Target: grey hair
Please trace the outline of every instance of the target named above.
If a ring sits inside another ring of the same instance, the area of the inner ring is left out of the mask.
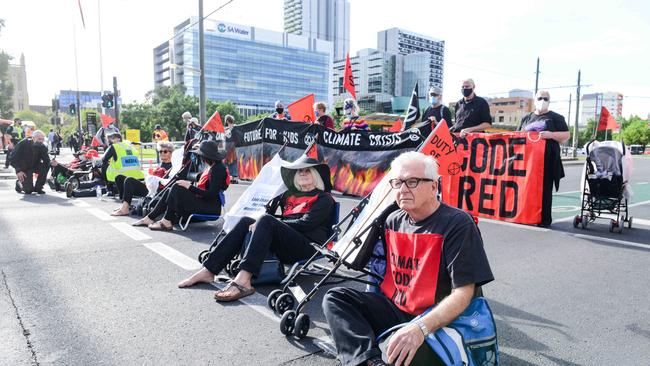
[[[191,122],[198,125],[199,123],[198,118],[194,117],[191,117],[190,122]]]
[[[35,136],[39,135],[44,138],[45,136],[44,132],[40,130],[36,129],[38,130],[33,131],[32,133],[32,137],[37,137]]]
[[[187,118],[191,118],[192,116],[190,112],[188,111],[187,111],[183,113],[181,117],[184,119]]]
[[[537,98],[538,95],[540,95],[544,94],[548,96],[549,101],[549,103],[551,99],[550,94],[548,90],[538,90],[538,91],[535,96]]]
[[[424,165],[424,178],[428,178],[437,181],[439,177],[438,170],[438,164],[432,156],[424,154],[420,152],[414,151],[409,151],[401,154],[394,159],[391,163],[391,172],[397,172],[405,165],[412,162],[419,162]]]
[[[159,151],[165,148],[166,148],[171,151],[174,151],[174,146],[172,142],[166,141],[159,141],[157,144],[157,150]]]
[[[475,87],[475,83],[473,79],[471,78],[466,78],[468,79],[464,79],[463,82],[467,82],[471,83],[472,87]]]
[[[313,181],[316,188],[323,191],[325,190],[325,188],[323,180],[318,172],[315,168],[309,166],[309,170],[312,176]],[[296,170],[296,174],[294,176],[293,183],[296,188],[300,190],[302,190],[300,185],[298,183],[298,174]]]

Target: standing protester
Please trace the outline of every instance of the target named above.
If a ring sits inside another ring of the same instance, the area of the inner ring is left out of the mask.
[[[358,115],[359,108],[355,100],[351,98],[349,98],[344,101],[344,113],[346,117],[343,123],[343,130],[353,130],[370,131],[369,125]]]
[[[224,160],[228,169],[230,176],[230,183],[238,183],[237,159],[236,154],[229,154],[226,148],[226,141],[224,141],[224,149],[222,149],[226,151],[226,156]],[[224,119],[226,125],[225,128],[226,134],[225,132],[226,137],[231,135],[231,132],[235,124],[235,118],[231,115],[226,115]]]
[[[58,165],[56,161],[50,161],[48,154],[48,150],[44,143],[45,139],[45,135],[41,130],[37,130],[32,133],[32,138],[27,138],[20,141],[14,148],[11,164],[15,169],[17,178],[15,191],[19,193],[30,194],[33,192],[40,194],[45,194],[43,187],[45,183],[49,167]],[[34,185],[33,176],[34,172],[39,175]]]
[[[437,201],[438,185],[437,164],[433,158],[418,152],[407,152],[397,157],[391,164],[390,174],[394,177],[389,183],[396,192],[396,203],[400,208],[387,216],[382,232],[385,244],[386,272],[380,286],[380,293],[364,292],[355,289],[342,287],[329,290],[323,300],[323,309],[342,365],[384,365],[376,339],[378,335],[395,325],[409,321],[435,305],[436,306],[418,321],[400,329],[389,338],[386,354],[389,364],[408,365],[415,358],[422,365],[422,358],[427,360],[426,365],[442,365],[436,354],[423,342],[426,336],[454,320],[466,309],[472,298],[480,294],[480,286],[492,281],[493,277],[478,228],[468,213]],[[407,285],[402,281],[407,275],[410,281]]]
[[[314,110],[314,114],[316,118],[314,124],[318,124],[330,129],[334,129],[334,122],[331,116],[326,113],[326,104],[323,102],[318,102],[313,105]]]
[[[542,200],[542,221],[540,225],[546,227],[550,226],[552,219],[551,211],[552,207],[552,191],[554,184],[557,192],[559,188],[559,180],[565,176],[560,154],[560,144],[565,142],[569,139],[570,135],[567,124],[563,116],[549,109],[550,99],[550,95],[548,91],[544,90],[539,90],[535,97],[535,111],[530,113],[523,118],[516,131],[523,131],[540,132],[540,138],[547,140],[547,148],[545,149],[544,168],[544,178]]]
[[[50,151],[54,151],[55,147],[55,134],[54,129],[50,129],[50,130],[47,137]]]
[[[195,139],[201,129],[201,127],[199,123],[198,118],[194,117],[193,118],[189,112],[183,112],[182,117],[183,121],[185,122],[187,127],[185,136],[184,140],[186,143],[191,140]]]
[[[429,90],[429,98],[430,106],[428,106],[423,115],[421,120],[422,122],[429,121],[431,122],[431,127],[434,128],[438,122],[444,119],[450,129],[452,126],[452,118],[450,109],[442,104],[442,89],[438,87],[431,87]]]
[[[279,100],[275,102],[275,112],[270,117],[276,119],[291,120],[291,117],[288,111],[289,110],[285,110],[283,103]]]
[[[455,106],[455,122],[449,132],[459,132],[462,139],[469,133],[476,132],[482,132],[491,126],[492,120],[490,113],[489,106],[486,100],[475,95],[475,82],[471,79],[465,79],[462,84],[462,90],[463,98],[458,101]]]
[[[169,141],[168,135],[166,131],[162,128],[160,124],[156,124],[154,129],[152,138],[153,142],[157,143],[163,141]]]
[[[11,143],[7,147],[7,151],[5,163],[5,168],[8,168],[11,164],[12,154],[13,150],[18,143],[22,140],[24,136],[22,126],[21,127],[22,122],[20,118],[15,118],[13,125],[8,127],[6,131],[11,137]]]

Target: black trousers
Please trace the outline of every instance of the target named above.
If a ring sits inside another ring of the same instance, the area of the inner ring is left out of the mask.
[[[299,232],[271,215],[264,215],[258,221],[252,234],[251,240],[240,264],[240,269],[245,270],[253,274],[258,274],[263,262],[270,252],[274,253],[282,263],[292,263],[309,258],[314,254],[315,250],[308,239]],[[254,219],[246,217],[241,219],[235,226],[215,247],[203,264],[204,267],[214,274],[218,274],[228,263],[240,253],[251,224],[255,223]]]
[[[32,168],[24,171],[25,175],[26,175],[24,181],[22,182],[23,192],[28,193],[39,190],[42,190],[46,180],[49,167],[43,163],[39,163],[39,164]],[[33,174],[38,173],[38,177],[34,185],[33,180]]]
[[[207,201],[198,197],[187,189],[175,184],[169,189],[165,190],[151,213],[146,216],[155,221],[161,214],[164,214],[164,218],[171,221],[175,220],[180,217],[188,216],[191,214],[202,214],[221,215],[221,204],[218,199],[213,201]]]
[[[120,200],[131,204],[133,197],[145,197],[149,193],[145,183],[132,177],[127,177],[123,175],[118,175],[115,179],[115,184],[118,191]]]
[[[400,310],[383,294],[364,292],[349,288],[340,287],[329,290],[323,298],[323,308],[342,366],[349,366],[364,365],[367,360],[382,354],[376,341],[376,337],[394,325],[410,321],[413,316]],[[428,345],[423,344],[419,349],[411,365],[444,365]]]

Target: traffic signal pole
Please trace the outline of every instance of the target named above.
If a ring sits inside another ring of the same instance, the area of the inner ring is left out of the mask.
[[[119,128],[119,102],[118,104],[119,97],[117,85],[117,80],[115,76],[113,78],[113,88],[115,115],[115,126],[118,130]]]
[[[80,100],[80,93],[77,87],[76,96],[76,112],[78,124],[78,127],[79,133],[83,135],[83,131],[81,119]]]

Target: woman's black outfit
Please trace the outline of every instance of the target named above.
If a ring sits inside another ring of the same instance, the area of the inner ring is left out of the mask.
[[[203,171],[199,177],[199,183],[196,185],[191,185],[188,190],[175,184],[169,189],[165,191],[151,213],[146,216],[154,220],[163,213],[166,220],[173,221],[178,218],[188,216],[191,214],[203,214],[220,215],[223,203],[218,192],[226,190],[228,186],[226,182],[227,177],[227,173],[225,165],[220,160],[211,167]]]
[[[253,274],[257,274],[269,252],[274,253],[282,263],[291,263],[308,258],[316,252],[310,242],[322,244],[329,237],[331,230],[330,225],[335,203],[330,194],[320,190],[315,189],[308,192],[302,192],[288,191],[271,202],[277,201],[282,211],[282,217],[277,218],[269,214],[262,216],[256,224],[248,247],[240,264],[240,268]],[[202,265],[211,272],[217,274],[237,255],[241,252],[245,238],[249,231],[249,226],[255,222],[253,218],[243,217],[235,226],[215,247]],[[272,213],[276,210],[271,208]]]
[[[136,179],[132,177],[127,177],[123,175],[118,175],[115,179],[115,183],[118,190],[120,200],[131,204],[133,197],[144,197],[148,195],[148,189],[143,181]],[[168,171],[172,168],[172,162],[162,163],[161,162],[160,167]]]

